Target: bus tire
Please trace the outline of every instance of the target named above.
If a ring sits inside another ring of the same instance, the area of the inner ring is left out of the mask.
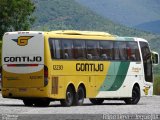
[[[50,103],[50,101],[48,100],[36,100],[34,104],[35,104],[36,107],[48,107]]]
[[[124,99],[125,103],[128,104],[137,104],[139,102],[140,98],[140,88],[138,86],[134,86],[133,90],[132,91],[132,98],[128,98]]]
[[[69,106],[73,105],[74,97],[75,96],[72,88],[70,87],[68,87],[66,91],[66,99],[64,99],[60,100],[61,105],[66,107],[70,107]]]
[[[91,98],[89,99],[92,104],[97,105],[101,105],[104,101],[104,99],[95,98]]]
[[[83,86],[79,86],[76,94],[76,105],[81,106],[79,105],[83,105],[84,100],[85,96],[85,91]]]
[[[27,106],[33,106],[33,101],[31,100],[23,100],[24,105]]]

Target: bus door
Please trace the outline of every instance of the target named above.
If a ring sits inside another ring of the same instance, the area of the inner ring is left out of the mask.
[[[142,52],[143,64],[145,81],[148,82],[153,82],[152,66],[151,54],[148,44],[149,43],[144,42],[140,42],[141,52]]]

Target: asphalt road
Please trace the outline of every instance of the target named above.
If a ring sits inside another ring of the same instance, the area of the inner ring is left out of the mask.
[[[89,116],[89,118],[93,119],[93,118],[98,120],[100,118],[99,117],[103,119],[108,119],[108,115],[107,117],[104,115],[117,114],[126,114],[124,115],[130,114],[130,115],[134,114],[142,115],[140,114],[147,115],[154,115],[150,117],[153,117],[159,119],[160,119],[160,116],[157,114],[160,114],[160,96],[146,97],[142,97],[140,101],[137,105],[127,105],[122,101],[107,101],[107,100],[101,105],[92,105],[88,99],[85,100],[83,106],[82,106],[62,107],[58,101],[54,102],[51,103],[49,107],[28,107],[24,106],[23,102],[20,100],[2,98],[1,93],[0,96],[0,120],[1,118],[4,120],[5,117],[16,118],[28,118],[26,119],[37,117],[39,116],[40,117],[36,119],[46,119],[45,117],[49,118],[50,115],[51,119],[53,116],[57,118],[67,119],[68,120],[72,118],[72,117],[79,120],[81,118],[85,118],[85,116]],[[63,114],[66,114],[71,117],[68,118],[66,115]],[[18,119],[13,119],[16,120]]]

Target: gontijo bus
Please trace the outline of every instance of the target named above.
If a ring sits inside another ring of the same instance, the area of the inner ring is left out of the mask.
[[[21,99],[26,106],[48,106],[51,101],[59,100],[63,106],[82,105],[85,98],[89,98],[93,104],[102,104],[105,99],[115,99],[124,100],[126,104],[137,104],[139,101],[141,96],[150,96],[153,92],[153,77],[152,68],[153,64],[158,64],[159,56],[155,51],[151,55],[151,51],[147,41],[141,38],[127,37],[121,37],[102,32],[81,31],[67,30],[62,31],[40,32],[31,31],[11,32],[5,33],[3,37],[2,66],[2,94],[4,98],[10,98]]]

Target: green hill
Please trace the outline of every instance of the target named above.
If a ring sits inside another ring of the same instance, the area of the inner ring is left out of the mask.
[[[89,8],[93,11],[102,16],[106,18],[110,18],[112,21],[128,26],[136,28],[141,30],[148,31],[155,33],[160,34],[160,28],[159,30],[160,22],[160,0],[75,0],[84,6],[88,7]]]
[[[124,36],[146,36],[146,33],[138,31],[135,29],[128,28],[124,26],[117,24],[114,23],[108,19],[102,17],[85,7],[81,5],[74,0],[34,0],[34,1],[36,5],[36,12],[34,13],[37,19],[36,23],[34,24],[32,29],[35,30],[48,30],[63,29],[67,29],[86,30],[90,30],[105,31],[114,34]]]

